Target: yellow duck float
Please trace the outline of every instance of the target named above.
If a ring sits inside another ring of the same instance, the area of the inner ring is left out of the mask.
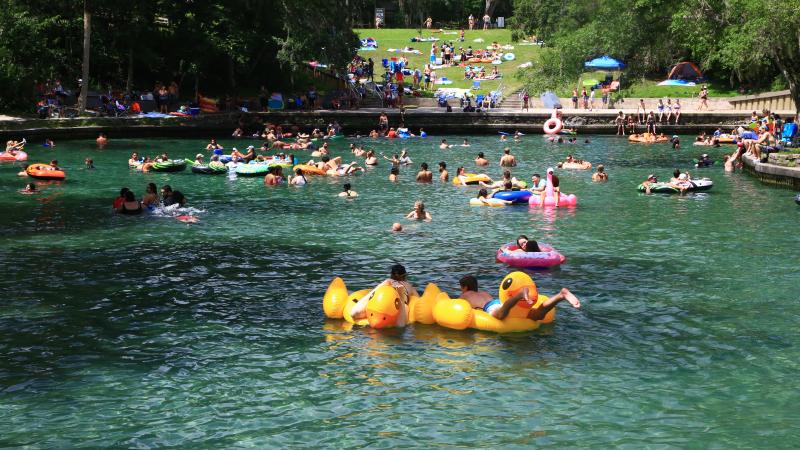
[[[467,300],[459,298],[450,298],[447,293],[441,291],[436,284],[429,283],[420,297],[411,296],[406,309],[408,323],[435,324],[456,330],[473,329],[503,333],[535,330],[542,324],[552,323],[555,318],[555,308],[549,311],[542,320],[536,321],[528,318],[528,313],[549,299],[539,293],[535,283],[529,275],[523,272],[511,272],[503,279],[499,288],[499,302],[504,303],[527,287],[529,293],[535,293],[536,302],[520,300],[510,311],[505,319],[498,319],[483,310],[474,309]],[[343,280],[337,276],[330,284],[323,298],[323,310],[328,318],[344,320],[355,325],[372,327],[377,329],[395,327],[401,313],[400,296],[392,286],[381,285],[373,290],[365,289],[349,293]],[[371,294],[366,307],[366,318],[353,319],[351,312],[359,300]]]

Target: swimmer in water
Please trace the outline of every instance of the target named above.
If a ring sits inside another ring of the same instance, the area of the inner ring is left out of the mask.
[[[452,145],[448,144],[446,139],[442,139],[439,148],[443,150],[448,149],[452,147]]]
[[[469,147],[471,146],[466,138],[465,140],[464,138],[463,144],[462,142],[461,147]]]
[[[339,197],[346,198],[354,198],[358,197],[358,193],[354,191],[351,190],[351,184],[346,182],[343,186],[343,191],[338,194]]]
[[[405,216],[407,219],[416,220],[424,220],[428,221],[432,220],[432,216],[429,212],[425,210],[425,206],[423,202],[417,200],[414,205],[414,210],[413,210]]]
[[[424,183],[428,183],[432,182],[432,172],[428,168],[427,163],[421,163],[420,170],[417,175],[416,180],[418,182]]]
[[[608,175],[605,171],[604,169],[604,165],[600,164],[597,166],[597,170],[592,176],[592,181],[595,182],[603,182],[608,181]]]
[[[483,204],[489,205],[490,196],[486,188],[481,188],[478,193],[476,198]],[[512,201],[509,201],[497,199],[492,199],[497,202],[501,202],[506,205],[509,205],[513,203]]]
[[[449,174],[446,168],[446,163],[443,161],[438,164],[439,168],[439,173],[440,173],[439,177],[440,181],[441,181],[445,182],[449,180]]]
[[[403,228],[401,224],[399,223],[393,223],[391,230],[393,232],[399,232],[403,231]]]
[[[505,148],[503,152],[504,152],[503,156],[501,157],[500,164],[501,167],[513,167],[517,165],[516,159],[510,152],[510,148]]]
[[[477,166],[488,166],[489,162],[485,157],[483,152],[479,152],[477,156],[474,161]]]

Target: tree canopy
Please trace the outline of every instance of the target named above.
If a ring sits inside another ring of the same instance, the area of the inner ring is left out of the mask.
[[[196,76],[204,92],[235,92],[240,87],[257,87],[263,85],[273,88],[288,87],[289,77],[303,62],[314,59],[342,68],[350,61],[358,46],[358,38],[354,32],[351,7],[360,6],[359,0],[344,0],[345,7],[333,9],[328,1],[310,0],[299,2],[292,0],[205,0],[201,1],[129,0],[123,4],[110,0],[87,0],[92,16],[90,88],[151,89],[156,81],[193,85]],[[65,85],[74,87],[81,72],[83,21],[83,3],[67,0],[0,0],[0,55],[5,63],[0,68],[0,108],[18,107],[30,101],[34,81],[61,79]]]
[[[745,85],[773,87],[784,85],[791,88],[796,104],[800,103],[800,0],[574,0],[514,0],[514,16],[511,22],[517,38],[534,34],[546,43],[539,62],[522,74],[532,91],[559,89],[575,81],[583,70],[583,61],[606,54],[625,61],[633,74],[665,73],[673,63],[683,60],[695,61],[708,73],[729,82],[732,86]]]

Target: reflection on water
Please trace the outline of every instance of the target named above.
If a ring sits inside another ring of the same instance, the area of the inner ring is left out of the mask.
[[[0,407],[0,441],[11,447],[63,448],[80,444],[91,447],[463,447],[787,447],[797,426],[796,395],[785,381],[798,371],[797,330],[797,240],[764,230],[791,230],[797,225],[797,209],[789,197],[742,174],[725,174],[715,167],[701,172],[716,182],[710,192],[681,196],[639,194],[635,188],[650,172],[667,177],[673,168],[690,169],[693,150],[672,151],[668,146],[633,146],[612,137],[591,138],[591,145],[552,145],[535,135],[504,144],[494,136],[470,138],[473,147],[439,151],[436,140],[358,141],[389,155],[406,146],[415,162],[390,185],[385,164],[349,180],[361,196],[352,202],[337,201],[343,179],[312,178],[306,187],[265,189],[259,179],[131,172],[125,165],[131,150],[191,157],[205,144],[199,140],[114,140],[101,152],[90,142],[59,142],[58,159],[69,175],[64,183],[40,183],[41,194],[21,196],[17,165],[0,166],[0,255],[4,301],[0,303]],[[531,272],[542,294],[550,295],[566,285],[582,299],[582,311],[562,307],[554,324],[529,333],[504,335],[415,324],[403,330],[374,330],[324,318],[320,299],[332,277],[342,275],[351,293],[384,279],[391,263],[405,263],[411,282],[421,289],[428,281],[455,295],[461,275],[476,274],[481,287],[494,295],[508,268],[495,261],[496,248],[521,234],[552,244],[569,259],[559,269]],[[593,184],[587,171],[560,172],[562,188],[579,196],[577,208],[471,208],[466,202],[476,191],[439,183],[418,186],[413,180],[420,162],[473,169],[474,154],[482,150],[492,162],[485,172],[499,178],[497,159],[507,145],[521,162],[511,173],[525,179],[571,154],[607,167],[610,182]],[[109,205],[123,185],[141,194],[149,181],[184,191],[202,221],[190,226],[168,217],[112,215]],[[434,219],[423,223],[402,220],[417,198],[424,200]],[[336,141],[332,153],[349,158],[346,141]],[[85,157],[94,158],[95,171],[82,170]],[[405,225],[402,234],[387,231],[397,220]],[[53,159],[34,149],[32,159]]]

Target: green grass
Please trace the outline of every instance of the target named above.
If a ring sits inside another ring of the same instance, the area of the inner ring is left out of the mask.
[[[664,77],[656,80],[650,79],[643,79],[631,80],[630,85],[624,90],[627,97],[648,98],[671,97],[673,98],[678,97],[683,98],[698,97],[702,85],[690,86],[658,86],[657,84],[667,78],[665,73]],[[731,97],[740,95],[736,90],[723,86],[718,83],[709,82],[705,84],[709,91],[709,98],[720,97]]]
[[[519,65],[525,62],[536,60],[536,55],[539,50],[539,46],[520,45],[511,41],[511,31],[507,29],[484,30],[466,31],[464,43],[458,41],[458,34],[431,33],[426,30],[422,30],[422,37],[435,37],[439,39],[436,46],[440,46],[443,41],[453,42],[455,48],[471,46],[475,49],[488,47],[495,40],[501,45],[509,44],[514,46],[514,50],[506,50],[516,55],[515,61],[505,61],[497,67],[504,78],[498,80],[481,81],[481,94],[498,88],[501,83],[506,96],[523,85],[515,76]],[[356,29],[361,38],[371,37],[377,40],[379,48],[375,51],[358,52],[363,57],[375,60],[375,78],[384,73],[380,61],[385,58],[405,56],[409,61],[411,69],[419,68],[421,71],[429,60],[431,42],[411,42],[410,38],[419,36],[418,29]],[[463,80],[463,67],[455,66],[436,70],[437,79],[444,76],[453,81],[452,85],[442,86],[436,85],[433,89],[440,87],[471,88],[472,80]],[[385,51],[389,48],[403,48],[408,46],[421,51],[420,55],[405,53],[392,53]],[[487,75],[492,69],[492,64],[479,64],[486,69]],[[473,42],[481,37],[484,42]],[[460,30],[444,30],[457,32]]]

